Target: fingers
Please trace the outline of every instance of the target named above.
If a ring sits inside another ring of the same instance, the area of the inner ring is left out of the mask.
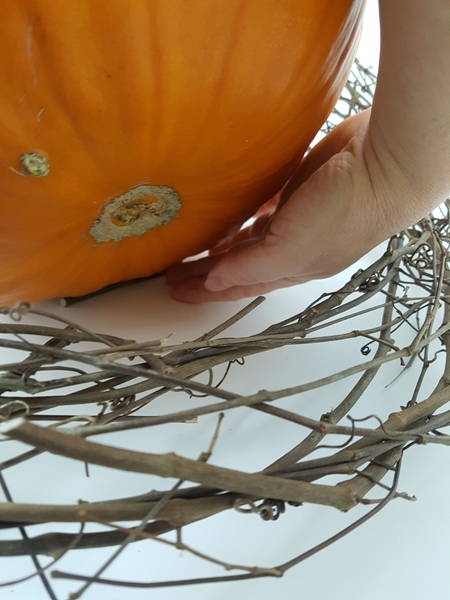
[[[250,226],[239,231],[225,240],[222,244],[212,249],[209,256],[197,260],[180,263],[168,268],[166,272],[166,281],[171,286],[176,285],[182,281],[195,277],[199,277],[207,275],[215,265],[225,256],[228,251],[236,252],[242,250],[248,246],[256,243],[265,235],[271,219],[271,215],[265,214]]]
[[[265,294],[276,289],[301,283],[304,279],[285,277],[279,264],[279,258],[283,253],[282,249],[269,254],[273,258],[267,259],[263,246],[268,243],[264,240],[256,244],[246,248],[224,254],[208,273],[204,273],[193,276],[192,270],[188,273],[184,272],[181,276],[169,278],[168,282],[172,287],[171,293],[173,298],[180,301],[192,303],[238,300],[244,298]]]
[[[268,233],[270,224],[273,217],[273,213],[265,213],[256,220],[251,225],[240,230],[225,240],[218,246],[210,250],[210,255],[221,254],[229,250],[237,251],[256,243]]]
[[[271,243],[274,236],[269,234],[264,239],[245,247],[241,245],[227,253],[223,257],[211,270],[206,278],[205,287],[211,291],[217,292],[233,287],[252,286],[260,283],[265,284],[276,281],[285,275],[282,270],[283,262],[283,250],[277,247],[277,241]]]
[[[198,261],[185,263],[170,268],[167,273],[167,282],[172,288],[171,293],[173,298],[180,301],[192,303],[235,300],[267,293],[276,289],[293,285],[300,282],[298,278],[294,280],[284,276],[278,263],[283,257],[283,249],[278,249],[273,241],[268,256],[266,256],[267,238],[256,243],[252,243],[247,240],[242,242],[227,252],[202,259]]]
[[[291,286],[295,283],[288,280],[279,280],[275,282],[245,286],[235,286],[222,291],[216,292],[209,291],[205,286],[205,277],[198,277],[187,279],[173,286],[171,290],[171,294],[174,299],[182,302],[189,303],[217,302],[234,301],[266,294],[276,289]]]
[[[254,215],[255,219],[257,219],[262,216],[268,213],[273,214],[271,213],[275,212],[280,200],[281,192],[279,193],[262,205]]]
[[[283,236],[270,231],[271,226],[279,216],[278,212],[273,221],[272,215],[266,214],[259,219],[251,226],[237,233],[215,250],[221,252],[195,262],[189,262],[174,266],[167,271],[167,282],[172,288],[172,295],[175,299],[186,302],[205,302],[234,300],[266,293],[275,289],[292,285],[308,280],[302,267],[304,253],[298,251],[297,244],[301,244],[302,232],[295,228],[294,243],[286,241]]]
[[[169,286],[174,286],[186,280],[193,278],[199,278],[207,275],[215,264],[223,257],[220,255],[215,255],[192,261],[191,261],[174,265],[166,270],[166,280]]]

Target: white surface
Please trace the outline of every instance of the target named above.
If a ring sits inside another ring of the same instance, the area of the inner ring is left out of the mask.
[[[447,469],[449,450],[443,447],[417,447],[406,453],[399,489],[418,496],[417,503],[395,500],[371,521],[341,541],[288,572],[282,579],[262,579],[244,582],[167,589],[143,590],[94,586],[82,597],[86,600],[167,600],[172,599],[219,600],[231,597],[262,600],[283,599],[386,600],[447,597],[450,529],[450,478]],[[368,509],[358,508],[345,515],[333,509],[305,506],[291,509],[276,522],[264,522],[256,515],[242,515],[231,511],[187,528],[184,541],[197,549],[230,562],[269,567],[286,561],[347,526]],[[41,305],[93,329],[143,341],[173,334],[172,342],[195,338],[236,312],[247,303],[190,306],[172,302],[162,278],[87,301],[64,311],[51,301]],[[78,498],[89,500],[138,494],[163,485],[156,478],[132,474],[118,474],[95,466],[90,468],[90,478],[85,478],[83,465],[47,455],[31,460],[24,468],[15,468],[3,473],[16,502],[76,502]],[[261,388],[276,389],[310,381],[365,360],[360,353],[360,339],[334,344],[289,348],[246,360],[246,367],[234,366],[223,387],[246,395]],[[303,432],[290,424],[247,409],[226,415],[211,463],[251,471],[261,469],[296,444]],[[105,575],[119,579],[147,581],[225,575],[224,570],[154,542],[143,542],[129,546],[124,554]],[[173,451],[191,458],[206,450],[217,419],[210,416],[201,418],[197,425],[175,425],[134,433],[124,442],[122,437],[97,440],[155,452]],[[265,303],[226,335],[246,335],[300,311],[323,292],[335,290],[348,279],[348,272],[326,281],[271,293]],[[367,398],[351,412],[356,417],[375,412],[383,418],[410,397],[417,373],[417,367],[386,388],[399,372],[399,365],[390,365],[377,377]],[[317,417],[337,404],[356,378],[281,403],[281,407],[302,408],[303,413]],[[73,552],[57,565],[58,570],[92,574],[111,553],[112,549]],[[0,598],[44,600],[47,596],[38,579],[0,590]],[[1,581],[12,580],[33,571],[29,558],[2,559],[0,565]],[[59,600],[80,587],[80,583],[51,580]],[[442,365],[439,360],[432,366],[420,398],[430,391]],[[377,37],[366,36],[361,52],[364,63],[376,47]],[[0,444],[1,459],[15,454],[20,446],[15,443]],[[369,1],[368,20],[371,29],[376,22],[376,1]],[[187,401],[174,394],[170,400],[174,408]],[[14,530],[0,533],[3,539],[20,537]],[[37,526],[28,531],[32,536],[45,529]],[[151,412],[158,411],[158,404],[152,405]],[[370,264],[367,257],[360,264]],[[76,531],[70,525],[65,531]]]
[[[379,50],[380,44],[379,25],[378,0],[366,0],[366,7],[364,21],[364,28],[362,38],[357,52],[358,57],[365,66],[372,66],[376,72],[378,65]]]

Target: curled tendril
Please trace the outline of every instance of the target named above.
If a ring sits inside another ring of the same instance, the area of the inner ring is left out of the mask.
[[[1,405],[0,406],[0,410],[3,414],[0,415],[0,418],[6,420],[10,418],[12,411],[12,407],[17,406],[24,408],[25,412],[25,415],[29,415],[30,409],[27,403],[21,400],[17,399],[18,400],[13,400]]]
[[[371,353],[371,349],[370,347],[373,343],[373,341],[368,342],[368,343],[361,347],[360,351],[362,355],[366,356],[370,354]]]
[[[374,290],[379,285],[381,280],[381,276],[380,273],[374,273],[364,282],[359,286],[359,291],[364,292],[369,292]]]
[[[13,320],[17,322],[21,320],[22,316],[28,314],[31,308],[30,304],[26,302],[18,302],[12,307],[6,306],[0,307],[0,314],[7,315]]]
[[[258,505],[251,500],[245,499],[237,499],[234,504],[234,508],[239,512],[245,514],[251,514],[251,513],[259,515],[264,521],[274,521],[278,519],[280,515],[285,512],[285,502],[277,499],[265,499],[262,503]]]
[[[130,395],[115,399],[111,401],[110,402],[110,406],[113,408],[120,408],[128,406],[133,403],[136,399],[136,395],[134,394],[135,395]]]

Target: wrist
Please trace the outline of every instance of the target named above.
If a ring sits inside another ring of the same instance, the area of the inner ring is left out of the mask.
[[[450,195],[450,170],[443,167],[441,160],[437,161],[427,152],[419,152],[414,148],[404,149],[390,140],[395,136],[395,132],[386,132],[386,126],[380,128],[374,115],[371,119],[362,149],[367,171],[373,190],[375,201],[376,218],[380,220],[380,225],[390,235],[413,224],[428,214]],[[448,158],[448,164],[450,164],[450,151]]]
[[[411,215],[416,221],[432,210],[450,194],[450,37],[448,33],[450,26],[450,6],[447,0],[380,0],[381,47],[379,72],[365,151],[371,169],[384,179],[386,189],[395,200],[394,213],[405,210],[401,203],[409,203]]]

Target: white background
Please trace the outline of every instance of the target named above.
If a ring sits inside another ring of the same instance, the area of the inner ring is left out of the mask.
[[[394,500],[374,519],[344,539],[288,572],[283,578],[167,589],[143,590],[94,586],[82,597],[86,600],[133,600],[154,599],[219,600],[231,597],[262,600],[283,599],[385,600],[447,597],[450,550],[450,478],[448,472],[448,448],[427,446],[412,448],[405,457],[399,489],[417,496],[417,502]],[[232,511],[186,528],[185,541],[197,549],[229,562],[269,567],[284,562],[329,537],[366,512],[367,508],[357,508],[346,515],[325,507],[306,506],[291,509],[276,522],[264,522],[256,515],[242,515]],[[172,301],[162,278],[104,295],[63,310],[54,302],[42,302],[39,307],[55,311],[98,332],[105,332],[143,341],[173,334],[172,342],[192,339],[217,325],[246,305],[247,301],[229,304],[185,305]],[[167,482],[149,476],[114,472],[92,465],[89,479],[84,476],[84,465],[48,455],[31,460],[26,466],[3,472],[16,502],[68,503],[133,495],[167,486]],[[277,389],[310,381],[363,361],[360,339],[340,343],[284,349],[246,360],[246,367],[235,366],[223,387],[245,395],[262,388]],[[211,463],[256,472],[298,443],[302,429],[248,409],[226,415]],[[116,579],[145,581],[225,575],[226,571],[156,542],[142,542],[131,546],[105,575]],[[266,302],[226,335],[245,335],[258,332],[271,323],[298,313],[323,292],[338,289],[359,266],[366,266],[382,252],[379,248],[353,268],[335,278],[269,294]],[[150,452],[173,451],[193,459],[207,449],[217,417],[202,417],[198,424],[178,424],[112,438],[104,437],[98,441]],[[401,370],[398,364],[387,366],[376,379],[366,399],[351,412],[357,418],[374,412],[384,417],[409,399],[418,372],[413,370],[391,383]],[[317,418],[338,403],[357,378],[329,387],[279,403]],[[91,575],[111,553],[112,549],[74,552],[58,564],[57,569]],[[368,24],[359,54],[364,64],[377,64],[378,41],[376,1],[370,1],[367,13]],[[44,600],[48,598],[38,579],[0,590],[0,598]],[[29,557],[0,560],[1,581],[12,580],[33,571]],[[77,590],[80,584],[51,580],[59,600],[65,600],[69,592]],[[443,365],[438,360],[426,382],[420,398],[430,392]],[[21,450],[19,443],[1,443],[0,455],[3,460]],[[171,409],[186,405],[186,399],[173,395]],[[1,532],[3,539],[20,537],[18,531]],[[30,536],[48,530],[37,526],[29,529]],[[49,528],[76,531],[70,525]],[[357,326],[375,322],[369,316]],[[159,411],[157,402],[148,413]],[[13,357],[2,355],[2,362]],[[49,560],[41,556],[43,565]]]

